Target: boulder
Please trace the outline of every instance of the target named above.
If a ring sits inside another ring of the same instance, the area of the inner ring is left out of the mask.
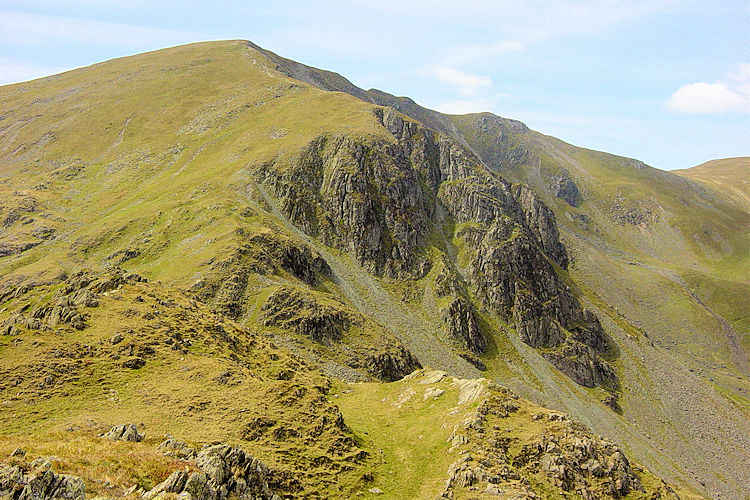
[[[223,500],[230,498],[255,498],[271,500],[277,498],[271,493],[268,483],[269,472],[264,463],[246,453],[239,448],[220,444],[205,447],[196,454],[195,463],[202,471],[189,474],[183,471],[175,471],[163,482],[143,495],[143,499],[152,499],[166,493],[176,493],[180,499]],[[173,446],[180,442],[168,440],[161,444],[166,448]]]
[[[137,427],[133,424],[124,424],[120,425],[117,425],[111,428],[107,433],[103,434],[103,437],[116,441],[140,442],[144,439],[145,435],[141,433],[139,433]]]
[[[151,490],[143,494],[142,498],[145,500],[150,500],[156,498],[156,497],[165,493],[181,493],[183,490],[188,478],[187,472],[180,470],[172,473],[166,480],[159,484]]]
[[[57,474],[50,469],[43,471],[26,474],[18,467],[12,466],[0,466],[0,497],[11,498],[18,500],[85,500],[85,488],[83,480],[76,476],[64,474]]]
[[[183,441],[177,440],[171,437],[168,438],[157,446],[157,449],[162,451],[167,456],[184,460],[192,460],[197,454],[196,450]]]

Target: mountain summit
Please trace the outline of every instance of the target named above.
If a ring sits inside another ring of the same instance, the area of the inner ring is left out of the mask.
[[[445,115],[379,90],[361,90],[339,75],[290,61],[244,40],[194,44],[118,59],[34,81],[0,87],[0,396],[0,458],[0,494],[23,495],[38,487],[48,497],[77,498],[85,491],[112,497],[174,495],[180,498],[247,498],[384,496],[390,498],[561,497],[604,498],[740,497],[750,478],[750,434],[747,207],[737,193],[694,174],[662,172],[635,160],[578,148],[493,114]]]

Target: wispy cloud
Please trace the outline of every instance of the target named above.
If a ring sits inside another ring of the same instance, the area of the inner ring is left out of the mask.
[[[445,66],[436,65],[423,68],[420,72],[424,75],[457,88],[460,95],[466,97],[476,95],[480,89],[492,86],[492,79],[487,76],[473,75],[457,69]]]
[[[94,43],[107,46],[113,46],[139,49],[143,47],[153,48],[205,39],[201,34],[122,23],[117,23],[79,18],[43,15],[12,11],[0,10],[0,41],[7,45],[23,45],[32,46],[53,43]]]
[[[742,63],[737,66],[736,72],[730,75],[726,79],[712,83],[704,82],[698,82],[684,85],[671,95],[667,101],[667,107],[672,110],[683,113],[700,114],[716,114],[732,112],[750,113],[750,64]]]
[[[434,109],[443,113],[450,114],[462,114],[484,112],[491,111],[496,103],[496,99],[487,97],[480,97],[473,99],[463,99],[444,102],[434,106]]]
[[[464,45],[453,47],[445,58],[447,64],[455,65],[489,59],[509,53],[524,50],[525,44],[519,41],[513,40],[502,40],[485,44],[478,44]]]

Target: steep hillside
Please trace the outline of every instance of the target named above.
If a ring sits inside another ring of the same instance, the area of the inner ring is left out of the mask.
[[[639,425],[665,449],[676,463],[692,462],[692,474],[720,489],[732,478],[718,477],[700,463],[706,459],[700,452],[687,459],[688,449],[709,449],[748,430],[747,417],[750,412],[750,386],[748,380],[748,353],[750,349],[750,289],[746,280],[749,272],[748,207],[728,200],[726,194],[671,173],[654,169],[638,161],[576,147],[532,131],[522,123],[486,113],[451,117],[421,107],[407,98],[398,98],[377,90],[362,91],[340,76],[309,67],[290,69],[285,59],[276,57],[277,69],[323,89],[347,92],[369,102],[392,107],[467,146],[480,157],[484,165],[508,179],[529,185],[555,213],[560,232],[570,255],[569,284],[605,319],[607,333],[615,336],[620,356],[615,366],[627,372],[626,398],[621,405],[628,420]],[[605,416],[592,414],[592,405],[580,406],[579,398],[543,376],[532,358],[523,361],[534,367],[537,381],[519,380],[513,387],[543,402],[567,409],[620,441],[637,442]],[[748,463],[748,454],[728,445],[719,454],[729,453],[734,458],[717,461],[714,467]],[[643,340],[658,350],[643,349]],[[681,425],[687,417],[691,425]],[[705,431],[717,432],[709,438]]]
[[[5,333],[0,341],[0,418],[3,423],[0,452],[0,494],[14,498],[32,491],[56,492],[60,498],[80,498],[81,492],[113,498],[154,498],[160,493],[187,493],[186,499],[223,498],[250,492],[256,498],[350,498],[354,496],[394,498],[433,498],[442,492],[461,499],[468,492],[516,491],[527,495],[600,495],[629,498],[676,498],[679,492],[624,456],[616,446],[597,437],[581,425],[520,398],[485,379],[458,379],[436,371],[417,371],[397,383],[348,384],[329,380],[313,367],[271,343],[258,331],[245,330],[183,293],[133,274],[83,272],[34,286],[23,286],[5,298],[3,313]],[[486,439],[485,432],[499,433],[498,422],[506,427],[498,440]]]
[[[490,115],[468,115],[453,118],[484,162],[508,177],[532,185],[556,213],[566,242],[574,257],[574,269],[581,274],[583,283],[594,290],[608,304],[616,307],[638,327],[657,341],[676,351],[695,367],[714,372],[731,391],[747,398],[746,386],[739,387],[725,378],[749,374],[747,353],[750,346],[750,319],[746,305],[750,297],[746,280],[750,266],[750,249],[747,235],[748,211],[740,205],[731,202],[722,194],[689,181],[680,176],[649,167],[637,161],[575,147],[529,130],[522,124]],[[703,354],[707,347],[714,354],[710,360]],[[721,297],[715,292],[723,290]]]
[[[671,491],[644,469],[631,468],[614,446],[591,436],[580,424],[535,424],[526,400],[511,427],[533,429],[493,446],[482,423],[465,437],[483,459],[413,468],[399,463],[408,452],[381,428],[398,416],[409,439],[421,439],[437,421],[443,429],[458,422],[452,401],[464,381],[433,387],[437,406],[414,407],[416,420],[371,403],[399,400],[416,379],[400,380],[424,366],[464,379],[485,378],[509,387],[522,396],[567,413],[670,482],[715,498],[739,496],[750,471],[748,401],[747,243],[744,208],[690,180],[617,157],[575,148],[493,115],[445,116],[380,91],[358,89],[343,77],[286,60],[248,42],[232,41],[189,45],[116,60],[35,81],[0,88],[0,307],[5,439],[11,449],[31,433],[40,442],[39,453],[64,454],[55,444],[70,423],[97,472],[97,454],[114,455],[95,435],[110,424],[142,422],[149,433],[168,433],[194,444],[217,442],[238,446],[267,465],[252,465],[259,475],[236,477],[227,489],[250,481],[262,491],[294,496],[346,496],[378,488],[395,497],[404,487],[418,496],[490,494],[503,487],[523,495],[638,495]],[[163,479],[171,466],[158,454],[132,444],[156,469],[128,462],[113,495],[134,478],[144,491]],[[244,467],[252,461],[234,448],[196,450],[195,467],[230,458]],[[474,400],[494,422],[509,395],[485,380],[489,398]],[[197,472],[189,466],[185,475],[174,473],[162,488],[178,494]],[[431,433],[432,449],[448,458],[443,430]],[[59,470],[84,475],[85,463],[66,458]],[[109,487],[91,474],[83,479],[105,493]],[[119,405],[99,406],[106,388]],[[580,440],[587,441],[585,456],[574,450]],[[328,398],[329,376],[338,380]],[[225,483],[213,474],[214,488]]]
[[[3,302],[4,333],[0,339],[0,381],[3,458],[20,445],[30,459],[47,456],[56,471],[81,475],[89,492],[118,496],[133,484],[148,491],[175,469],[184,469],[182,460],[166,459],[156,447],[168,434],[192,443],[241,443],[244,449],[276,471],[266,478],[273,492],[297,496],[327,495],[333,483],[347,495],[364,487],[361,477],[367,470],[364,452],[346,430],[339,409],[325,398],[330,381],[285,350],[276,347],[257,332],[245,330],[182,293],[131,274],[81,272],[45,283],[17,288]],[[148,446],[112,444],[98,437],[115,425],[133,422],[146,434]]]
[[[750,165],[750,157],[738,157],[713,160],[688,169],[676,170],[672,172],[698,182],[714,190],[733,198],[747,210],[750,210]]]

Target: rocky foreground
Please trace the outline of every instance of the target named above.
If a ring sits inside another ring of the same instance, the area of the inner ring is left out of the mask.
[[[383,400],[387,407],[408,408],[412,412],[443,408],[437,401],[449,404],[442,428],[450,434],[446,439],[448,456],[455,457],[445,473],[444,486],[438,492],[439,498],[517,498],[578,497],[586,499],[605,498],[680,498],[672,487],[630,462],[618,447],[597,436],[562,414],[545,410],[484,379],[458,379],[440,371],[420,370],[393,386],[393,401]],[[298,495],[274,491],[274,476],[279,474],[241,448],[225,444],[208,444],[196,447],[170,436],[155,447],[157,451],[172,459],[174,469],[164,480],[147,490],[136,484],[120,491],[115,497],[152,499],[175,498],[182,500],[269,499],[294,498]],[[13,499],[85,499],[86,491],[84,480],[74,475],[53,472],[53,465],[62,460],[58,457],[39,457],[27,463],[25,449],[17,448],[12,453],[8,464],[0,466],[0,495]],[[104,441],[144,442],[145,433],[132,424],[116,425],[97,439]],[[358,495],[403,498],[400,491],[389,491],[373,486]],[[373,482],[372,473],[367,473],[367,480]]]

